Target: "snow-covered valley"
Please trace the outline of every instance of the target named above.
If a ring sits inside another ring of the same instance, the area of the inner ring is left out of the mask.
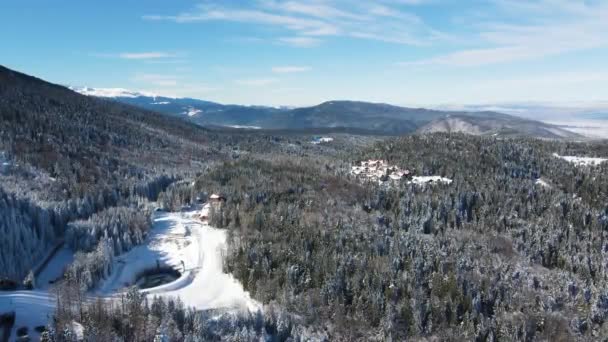
[[[226,245],[226,231],[209,226],[206,222],[199,220],[199,216],[208,210],[208,206],[183,212],[155,212],[153,219],[153,227],[145,243],[132,249],[128,252],[115,258],[111,273],[96,291],[91,292],[91,298],[100,297],[112,300],[127,287],[135,284],[137,275],[143,271],[160,265],[171,267],[181,272],[181,276],[173,282],[143,290],[148,296],[175,297],[179,296],[186,306],[199,310],[216,309],[223,309],[231,311],[258,311],[262,305],[252,299],[239,282],[231,275],[223,272],[223,255]],[[54,279],[73,258],[68,250],[60,250],[41,273],[38,289],[30,291],[10,291],[0,292],[0,312],[16,312],[16,319],[11,336],[15,336],[16,329],[24,326],[28,327],[32,338],[37,338],[34,327],[46,325],[52,314],[55,306],[55,298],[48,284],[48,279]]]

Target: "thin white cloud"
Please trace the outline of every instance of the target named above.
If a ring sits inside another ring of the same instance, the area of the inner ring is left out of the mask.
[[[126,53],[122,53],[118,54],[118,57],[124,59],[134,59],[139,60],[156,59],[171,58],[176,57],[176,55],[171,53],[163,52],[124,52]]]
[[[414,66],[437,65],[469,67],[492,64],[539,59],[555,55],[588,49],[608,47],[608,4],[590,5],[560,0],[542,0],[534,2],[526,2],[510,0],[493,0],[499,10],[505,11],[504,16],[517,18],[518,22],[527,21],[523,23],[508,23],[495,19],[491,21],[484,21],[474,26],[481,33],[469,40],[485,47],[471,49],[465,49],[430,58],[398,63],[403,66]]]
[[[246,79],[236,80],[235,83],[242,86],[265,86],[279,82],[278,81],[278,79],[274,78],[260,78],[256,79]]]
[[[210,86],[206,85],[185,83],[175,87],[168,86],[170,87],[161,86],[149,88],[144,88],[149,92],[161,96],[173,98],[180,98],[187,97],[194,98],[203,99],[210,94],[222,91],[221,87]]]
[[[310,47],[318,45],[324,37],[347,37],[360,39],[381,41],[390,43],[412,45],[424,45],[447,37],[424,23],[422,19],[404,10],[402,6],[388,3],[381,5],[371,5],[366,2],[346,2],[341,0],[314,1],[310,2],[265,0],[261,0],[245,6],[233,7],[206,4],[198,6],[193,10],[175,15],[149,15],[143,16],[143,20],[162,20],[173,21],[177,23],[188,23],[218,21],[240,22],[250,24],[270,26],[285,30],[291,33],[294,37],[276,38],[279,42],[298,47]]]
[[[276,67],[272,67],[271,69],[273,73],[285,74],[290,73],[299,73],[306,72],[311,70],[311,67],[305,66],[278,66]]]
[[[178,85],[178,77],[171,75],[155,74],[143,73],[139,73],[134,75],[131,79],[131,81],[148,85],[151,85],[163,87],[170,87]]]
[[[320,45],[322,41],[318,38],[308,37],[297,36],[295,37],[282,37],[277,39],[277,42],[281,44],[288,45],[294,47],[303,48],[307,48],[314,47]]]
[[[95,57],[108,58],[115,58],[129,60],[142,60],[151,62],[154,61],[158,62],[169,59],[174,58],[181,56],[181,54],[169,52],[157,51],[149,51],[145,52],[131,52],[109,53],[92,53],[88,55]]]
[[[544,74],[534,75],[528,77],[522,78],[501,79],[489,80],[483,83],[484,87],[503,89],[513,89],[517,88],[524,89],[531,89],[541,87],[547,89],[547,88],[569,86],[580,84],[595,83],[608,83],[608,71],[584,72],[577,71],[575,72],[560,72]]]

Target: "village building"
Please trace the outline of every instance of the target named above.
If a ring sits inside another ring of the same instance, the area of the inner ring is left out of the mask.
[[[222,203],[226,201],[226,198],[223,196],[219,194],[215,194],[215,193],[209,196],[209,202],[213,204],[220,203]]]

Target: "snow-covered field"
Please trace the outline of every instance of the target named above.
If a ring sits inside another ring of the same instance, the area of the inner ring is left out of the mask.
[[[151,296],[174,297],[179,296],[186,305],[200,310],[213,309],[242,310],[258,311],[262,308],[261,304],[252,299],[239,282],[233,276],[223,272],[223,255],[226,245],[226,231],[214,228],[196,218],[203,212],[195,209],[185,212],[172,213],[162,212],[155,213],[154,226],[145,245],[141,245],[116,258],[112,273],[93,295],[110,299],[118,292],[135,282],[135,276],[144,269],[156,267],[158,261],[162,265],[171,266],[182,272],[181,277],[171,283],[144,290]],[[74,258],[69,250],[65,249],[58,252],[41,274],[38,281],[41,289],[32,291],[18,291],[0,292],[0,312],[16,311],[16,322],[11,336],[15,336],[16,329],[25,326],[29,327],[31,337],[36,341],[37,335],[33,330],[35,326],[46,325],[54,310],[55,299],[48,289],[48,280],[56,279],[65,265]],[[207,211],[209,207],[204,207],[202,211]],[[186,272],[182,268],[182,261]]]
[[[560,156],[559,154],[555,153],[553,155],[554,157],[563,159],[576,165],[583,166],[589,166],[587,165],[595,166],[600,164],[608,160],[607,158],[586,157],[572,156]]]
[[[238,281],[231,275],[223,273],[222,256],[226,246],[226,231],[214,228],[200,221],[197,217],[202,212],[195,210],[186,212],[168,213],[157,213],[154,219],[154,228],[147,244],[137,247],[117,258],[113,272],[99,290],[99,294],[110,295],[135,282],[135,275],[143,270],[156,267],[157,259],[161,265],[170,266],[182,272],[181,277],[175,281],[155,288],[145,289],[151,295],[180,297],[185,304],[200,310],[221,308],[258,310],[261,306],[251,298]],[[204,211],[209,209],[205,206]],[[185,267],[184,273],[182,262]]]

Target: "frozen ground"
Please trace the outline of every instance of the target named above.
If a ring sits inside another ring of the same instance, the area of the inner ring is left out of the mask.
[[[125,287],[134,283],[136,274],[144,269],[156,267],[157,259],[161,265],[171,266],[182,272],[182,276],[174,282],[144,290],[151,296],[174,297],[179,296],[186,305],[200,310],[213,309],[248,310],[255,311],[261,309],[261,305],[252,299],[239,282],[231,275],[224,273],[222,265],[226,242],[226,231],[214,228],[198,220],[201,211],[194,209],[187,212],[168,213],[162,212],[155,214],[154,225],[146,244],[139,246],[116,258],[113,272],[93,295],[111,298]],[[40,275],[39,282],[40,289],[32,291],[20,291],[0,292],[0,312],[16,311],[16,322],[11,336],[15,337],[15,329],[24,326],[29,327],[31,337],[37,340],[37,333],[33,332],[34,327],[46,324],[54,311],[55,300],[48,290],[48,285],[43,285],[43,281],[57,278],[63,268],[74,257],[68,249],[59,251]],[[182,270],[182,261],[186,271]],[[202,209],[207,212],[208,207]]]
[[[576,165],[585,166],[589,165],[594,166],[598,165],[608,160],[607,158],[584,157],[574,156],[561,156],[554,152],[553,156],[559,158],[563,159]]]

